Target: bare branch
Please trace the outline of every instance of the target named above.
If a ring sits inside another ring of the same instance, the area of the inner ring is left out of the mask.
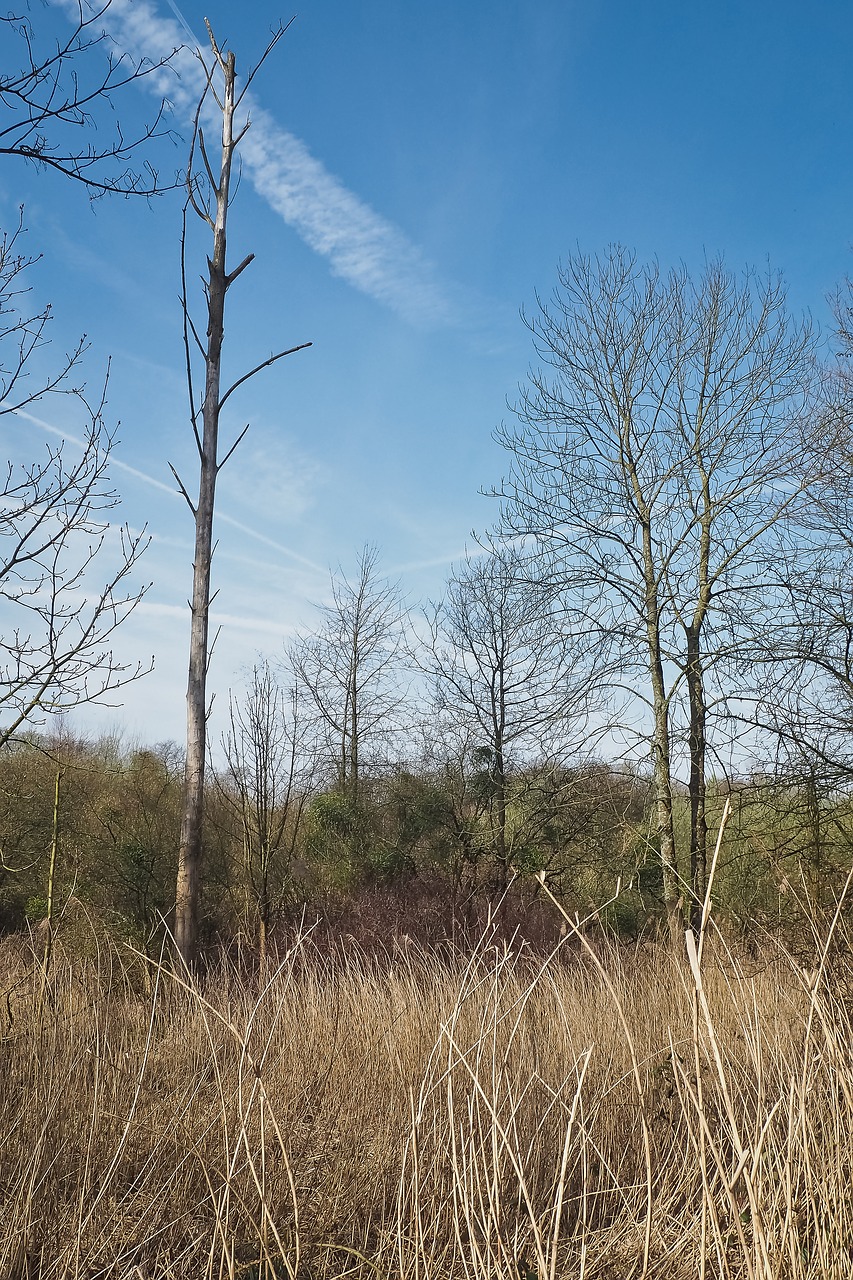
[[[220,411],[231,394],[247,381],[261,371],[285,357],[312,346],[314,342],[306,342],[273,355],[249,371],[232,384],[220,401],[219,405]]]
[[[249,429],[250,424],[246,424],[226,454],[219,462],[217,468],[217,472],[221,471],[238,447],[247,433]]]
[[[283,26],[279,26],[274,32],[262,56],[250,71],[240,92],[235,104],[238,108],[243,98],[250,87],[255,77],[266,61],[268,57],[295,20],[295,14]]]
[[[197,516],[196,508],[176,470],[172,463],[168,461],[168,465],[178,485],[180,490],[186,501],[194,518]]]
[[[199,148],[212,192],[218,199],[219,193],[219,183],[215,177],[208,158],[205,145],[203,130],[199,127],[198,134],[198,142]]]
[[[149,198],[180,185],[178,180],[162,183],[156,170],[146,160],[141,171],[131,166],[134,155],[159,137],[170,136],[165,98],[140,133],[127,139],[114,115],[115,100],[127,87],[168,66],[176,50],[156,61],[112,55],[108,34],[102,22],[111,2],[107,0],[99,9],[85,17],[81,6],[77,22],[67,37],[49,46],[47,41],[41,42],[29,16],[10,16],[0,20],[20,42],[22,56],[20,69],[0,74],[0,98],[5,110],[0,132],[0,155],[17,156],[37,166],[49,168],[84,186],[92,199],[106,194],[137,195]],[[95,141],[109,119],[112,123],[112,139],[105,142]],[[68,144],[84,129],[89,139],[83,147]]]
[[[234,270],[225,277],[227,289],[251,263],[255,257],[255,253],[249,253],[243,260]]]

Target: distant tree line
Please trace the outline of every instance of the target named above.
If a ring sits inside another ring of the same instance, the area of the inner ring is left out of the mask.
[[[357,807],[332,785],[310,784],[266,807],[271,795],[256,789],[244,767],[254,748],[243,743],[237,757],[210,776],[200,919],[201,943],[209,953],[235,949],[263,965],[300,930],[314,928],[318,938],[347,936],[368,947],[390,947],[409,938],[437,945],[473,941],[491,916],[508,937],[516,930],[535,944],[555,940],[560,922],[541,895],[540,875],[577,919],[628,941],[666,928],[666,904],[657,835],[654,781],[649,773],[593,761],[566,768],[534,763],[510,772],[501,799],[491,760],[482,752],[401,762],[364,773]],[[56,778],[59,782],[58,844],[53,886],[53,932],[69,946],[92,949],[105,934],[157,956],[174,907],[183,761],[175,746],[127,747],[109,738],[93,742],[61,734],[4,746],[0,790],[0,930],[45,930]],[[734,803],[713,886],[717,921],[752,942],[771,933],[808,950],[812,926],[832,913],[852,860],[853,808],[849,795],[825,787],[818,775],[787,779],[759,774],[708,785],[709,822],[718,821],[726,794]],[[690,807],[687,787],[677,789],[672,807],[677,841],[689,841]],[[512,843],[511,873],[504,887],[506,840]]]
[[[624,697],[615,718],[605,682],[618,680],[589,639],[571,642],[564,596],[539,579],[524,548],[492,545],[452,575],[444,600],[415,616],[404,609],[397,588],[381,575],[375,550],[364,550],[353,582],[339,576],[315,631],[301,636],[279,663],[258,663],[231,699],[229,721],[207,773],[199,927],[203,950],[235,949],[263,968],[299,929],[388,948],[408,938],[463,946],[489,921],[540,944],[555,938],[560,922],[542,894],[543,882],[586,927],[632,940],[672,926],[661,847],[659,785],[652,758],[615,759],[612,746],[627,724]],[[91,946],[102,930],[156,954],[173,919],[183,771],[182,751],[172,744],[141,748],[110,739],[87,741],[64,731],[7,741],[0,771],[0,929],[44,929],[52,895],[51,929],[76,946]],[[853,857],[853,806],[843,757],[830,762],[802,736],[795,757],[785,748],[785,733],[765,734],[750,767],[703,777],[705,824],[715,833],[726,796],[733,806],[713,884],[717,920],[752,941],[770,932],[808,950],[814,924],[834,910]],[[695,807],[689,779],[678,782],[673,767],[668,801],[676,863],[695,836]]]

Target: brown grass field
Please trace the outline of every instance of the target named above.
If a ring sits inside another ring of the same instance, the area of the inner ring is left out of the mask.
[[[717,1277],[798,1280],[853,1276],[853,967],[838,917],[817,944],[809,972],[769,945],[763,958],[739,959],[708,925],[702,954],[677,958],[651,942],[624,948],[573,932],[548,956],[484,939],[468,957],[399,946],[378,957],[350,947],[323,954],[309,937],[297,941],[260,982],[222,966],[197,987],[108,944],[87,959],[57,946],[46,985],[33,947],[12,938],[0,945],[0,1276],[18,1280],[111,1277],[133,1280],[323,1280],[330,1277],[437,1280],[540,1280]]]

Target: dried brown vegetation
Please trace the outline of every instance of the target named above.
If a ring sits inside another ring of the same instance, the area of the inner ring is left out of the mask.
[[[247,1280],[357,1276],[527,1280],[571,1277],[848,1277],[851,1271],[853,1087],[848,991],[853,974],[836,928],[831,948],[818,948],[815,969],[807,974],[782,954],[741,962],[710,932],[700,971],[651,944],[621,950],[597,940],[592,950],[571,937],[546,958],[485,939],[471,956],[451,959],[409,945],[375,958],[353,948],[321,955],[308,937],[292,948],[260,989],[224,967],[201,988],[189,987],[132,954],[103,949],[95,961],[56,954],[43,1006],[39,966],[19,940],[7,939],[0,950],[3,1038],[0,1048],[0,1274],[29,1279],[124,1277],[140,1280],[243,1276]]]

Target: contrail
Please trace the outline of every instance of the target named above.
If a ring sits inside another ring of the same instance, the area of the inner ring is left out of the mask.
[[[327,259],[331,272],[420,328],[456,327],[471,320],[471,308],[458,291],[441,284],[434,266],[404,232],[352,192],[317,159],[300,139],[279,125],[271,114],[247,96],[244,104],[253,124],[241,148],[245,174],[260,195],[313,250]],[[160,15],[151,0],[113,0],[101,17],[115,46],[136,60],[154,62],[180,49],[167,68],[149,72],[141,82],[159,96],[165,96],[189,121],[192,117],[205,81],[195,52],[200,45],[175,0],[167,0],[175,20]],[[71,16],[78,14],[78,0],[58,0]],[[183,36],[188,35],[193,48],[188,48]]]
[[[272,621],[265,618],[254,618],[222,612],[211,608],[211,619],[214,624],[254,633],[265,633],[279,637],[293,634],[296,629],[292,624]],[[167,618],[173,618],[181,622],[186,616],[186,607],[150,600],[142,600],[136,608],[139,613]]]
[[[286,555],[293,560],[305,566],[318,573],[325,575],[328,571],[307,558],[269,537],[255,530],[225,513],[217,512],[216,519],[228,524],[259,542]]]
[[[248,525],[218,510],[216,519],[228,524],[258,542],[273,549],[319,574],[325,575],[327,570],[305,557]],[[119,460],[114,456],[110,456],[110,466],[127,474],[157,490],[184,501],[182,495],[172,486],[141,470]],[[85,441],[22,409],[15,409],[8,411],[40,428],[40,429],[81,449],[85,448]]]
[[[183,27],[195,47],[199,47],[199,43],[195,35],[174,0],[166,0],[169,6]]]
[[[86,442],[80,438],[69,433],[22,409],[18,408],[6,411],[37,426],[43,431],[75,446],[83,450],[86,446]],[[110,466],[129,474],[149,485],[173,496],[179,496],[174,488],[150,475],[135,468],[111,455]]]

